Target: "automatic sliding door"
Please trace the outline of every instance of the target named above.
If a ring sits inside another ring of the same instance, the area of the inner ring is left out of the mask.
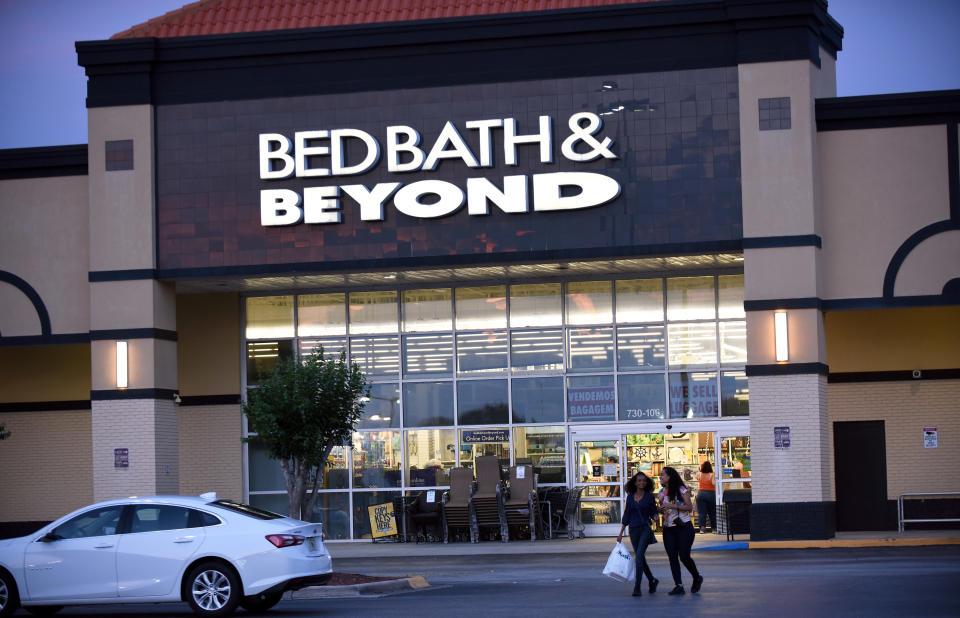
[[[621,489],[622,481],[620,463],[621,456],[619,439],[578,441],[575,444],[576,460],[576,484],[585,487],[581,496],[581,522],[588,526],[602,524],[619,524],[621,517]]]

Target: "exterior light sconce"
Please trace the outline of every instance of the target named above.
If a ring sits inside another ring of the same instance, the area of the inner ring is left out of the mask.
[[[128,341],[116,341],[116,382],[117,388],[127,388],[128,384]]]
[[[776,362],[786,362],[789,358],[789,354],[787,322],[787,311],[776,311],[774,315]]]

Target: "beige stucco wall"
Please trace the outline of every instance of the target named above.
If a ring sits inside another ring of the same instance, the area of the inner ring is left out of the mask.
[[[960,414],[957,414],[956,403],[960,398],[960,380],[920,380],[914,381],[833,384],[829,385],[830,439],[832,445],[832,423],[839,421],[885,420],[885,431],[888,499],[894,500],[902,493],[928,491],[960,491],[960,477],[953,473],[960,459]],[[923,445],[923,427],[937,427],[939,434],[938,449],[926,449]],[[831,497],[835,499],[833,451],[831,447]]]
[[[47,309],[53,334],[86,333],[89,328],[89,293],[87,279],[88,249],[87,176],[67,176],[49,178],[0,180],[0,270],[10,272],[24,280],[38,293]],[[23,294],[11,285],[0,282],[0,333],[4,336],[40,335],[40,324],[36,311]]]
[[[239,404],[222,406],[179,406],[180,492],[189,495],[215,491],[219,497],[243,500],[242,417]]]
[[[0,420],[11,433],[0,445],[0,521],[45,521],[52,520],[93,501],[91,419],[90,410],[70,411],[13,412],[0,415]]]
[[[241,357],[240,348],[240,299],[236,293],[224,294],[181,295],[177,297],[178,353],[179,387],[181,396],[240,394]]]
[[[0,347],[0,403],[44,401],[65,401],[88,400],[90,396],[90,346],[86,344],[66,345],[11,347]]]
[[[960,306],[828,312],[825,317],[828,360],[831,372],[901,371],[919,369],[960,369]]]
[[[848,298],[875,298],[883,295],[884,277],[891,258],[904,241],[923,227],[949,218],[949,191],[946,129],[944,125],[820,132],[818,136],[822,200],[823,275],[822,294],[825,299]],[[935,253],[908,259],[897,281],[897,294],[939,294],[947,280],[960,275],[960,235],[954,234],[951,253],[949,244]]]

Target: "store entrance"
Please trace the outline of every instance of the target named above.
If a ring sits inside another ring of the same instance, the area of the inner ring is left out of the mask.
[[[648,476],[653,482],[654,491],[660,491],[659,474],[666,465],[675,468],[697,501],[701,466],[707,461],[715,472],[713,505],[721,504],[724,483],[735,482],[738,489],[744,486],[739,470],[732,470],[731,443],[747,444],[746,459],[749,463],[749,434],[748,423],[727,423],[717,423],[683,423],[682,428],[689,431],[676,431],[677,427],[651,424],[607,427],[578,427],[571,430],[575,456],[574,483],[582,488],[580,516],[586,536],[613,536],[619,531],[625,498],[623,487],[627,480],[639,471]],[[710,521],[710,516],[723,510],[706,508],[704,528],[717,529],[719,523]],[[694,522],[699,528],[701,516],[695,508]],[[750,475],[748,462],[744,477]]]

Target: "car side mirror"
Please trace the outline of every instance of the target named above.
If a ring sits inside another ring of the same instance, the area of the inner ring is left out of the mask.
[[[37,540],[41,542],[51,542],[59,540],[63,538],[53,532],[49,532]]]

